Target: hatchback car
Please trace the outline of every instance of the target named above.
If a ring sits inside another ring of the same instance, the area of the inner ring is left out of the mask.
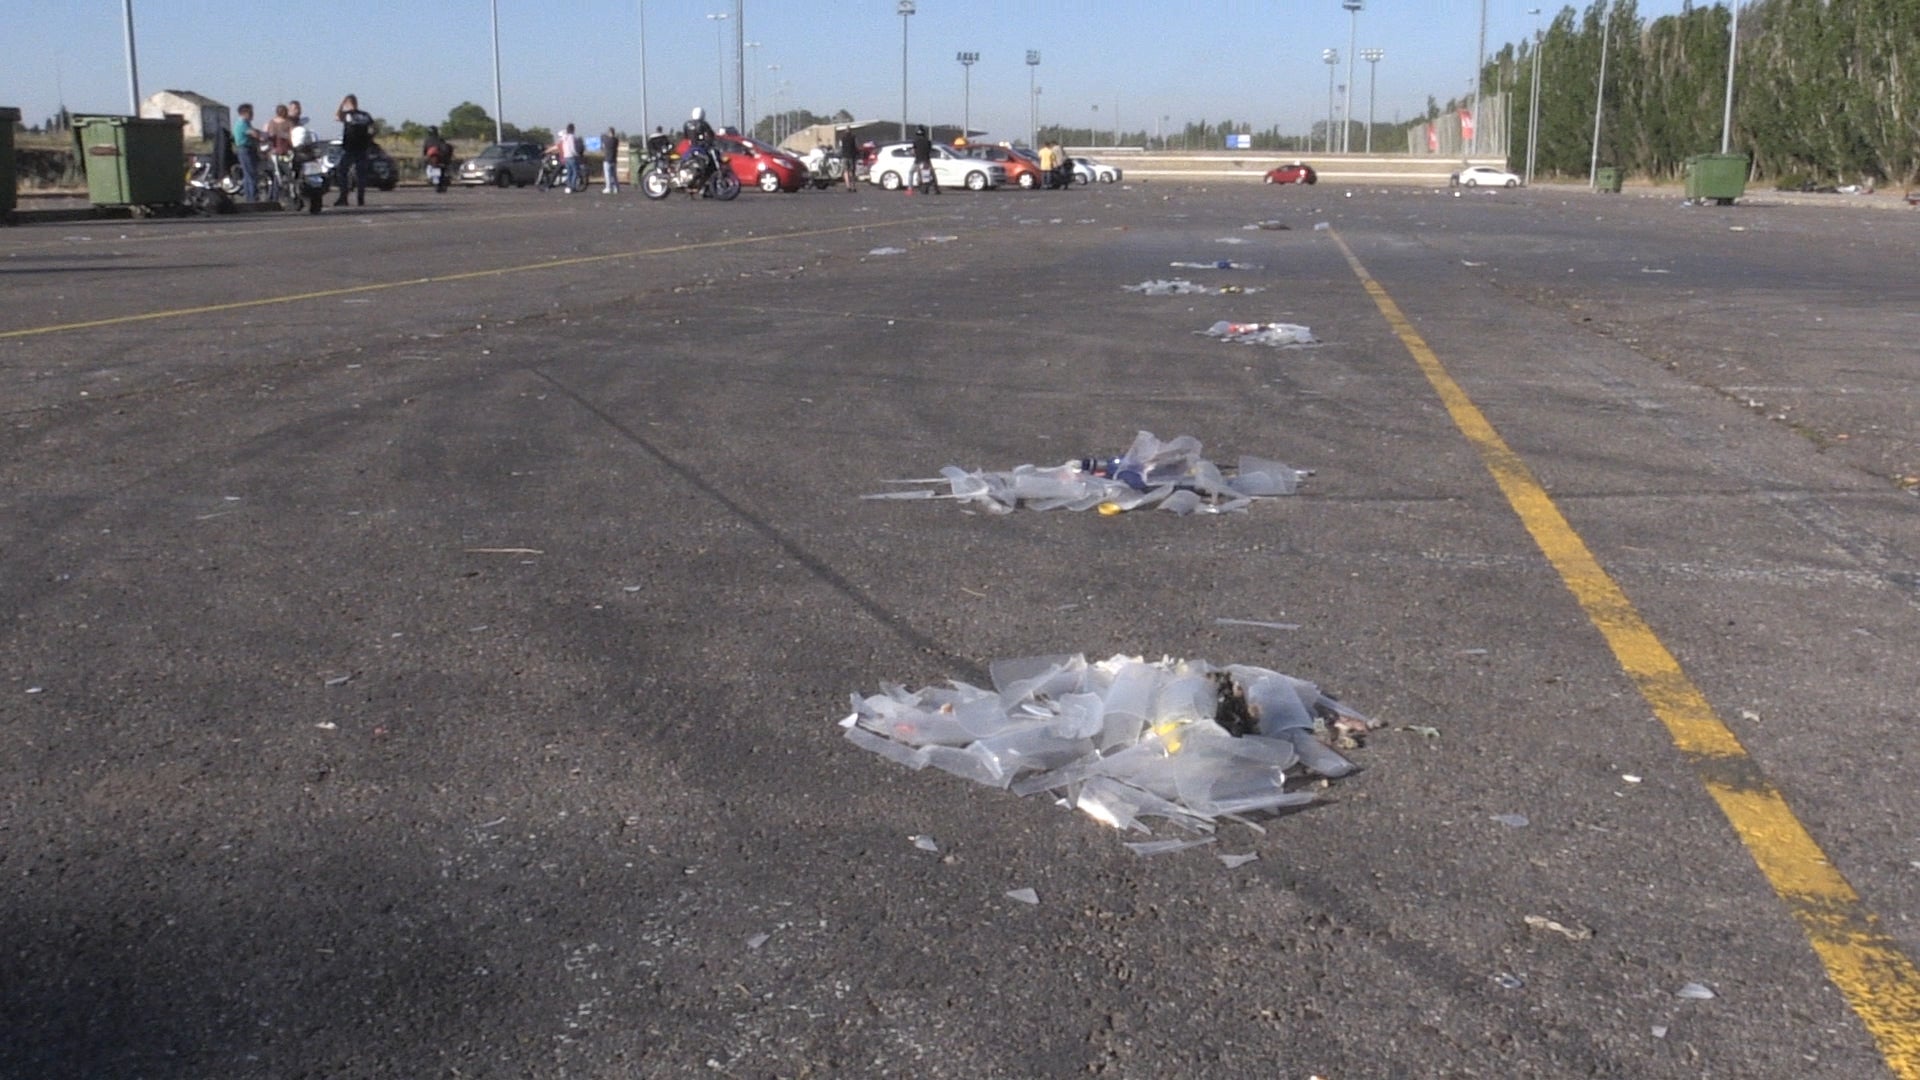
[[[729,132],[715,135],[715,144],[743,187],[755,187],[764,192],[795,192],[807,184],[808,174],[805,164],[795,155],[746,136]],[[676,145],[675,152],[684,156],[691,143],[682,138]]]
[[[1007,182],[1008,172],[1002,163],[963,157],[951,148],[937,144],[932,147],[931,162],[936,180],[941,187],[964,187],[969,190],[980,191],[1001,186]],[[870,169],[870,180],[884,189],[891,191],[899,190],[910,183],[914,166],[912,145],[908,143],[896,143],[879,147]]]
[[[472,159],[462,163],[457,170],[455,181],[463,185],[492,185],[504,188],[510,186],[524,187],[536,180],[540,170],[544,147],[534,142],[493,143]]]
[[[367,156],[369,165],[367,184],[383,191],[392,191],[398,185],[399,175],[397,165],[389,154],[375,142],[370,145]],[[343,143],[337,139],[329,142],[321,157],[329,172],[335,172],[343,155]]]
[[[1076,181],[1083,184],[1090,184],[1095,182],[1108,183],[1119,182],[1122,178],[1122,170],[1116,166],[1085,157],[1074,157],[1072,166]]]
[[[1294,162],[1269,170],[1264,177],[1264,182],[1270,184],[1301,184],[1312,185],[1317,183],[1317,174],[1311,166],[1301,162]]]
[[[1490,166],[1474,165],[1460,170],[1450,175],[1450,185],[1471,187],[1484,186],[1516,187],[1522,182],[1516,174]]]
[[[1004,168],[1007,182],[1027,190],[1041,186],[1043,179],[1039,165],[1010,147],[987,144],[976,144],[953,148],[957,154],[974,159],[998,163]]]

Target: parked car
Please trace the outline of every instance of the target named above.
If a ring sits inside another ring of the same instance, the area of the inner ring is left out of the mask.
[[[491,185],[503,188],[510,186],[523,187],[535,181],[539,174],[544,147],[537,143],[524,141],[493,144],[459,166],[455,179],[461,185]]]
[[[932,148],[931,162],[936,180],[941,187],[964,187],[969,190],[980,191],[1001,186],[1007,182],[1008,172],[1002,163],[964,157],[951,148],[935,144]],[[910,184],[914,163],[911,143],[895,143],[879,147],[870,169],[870,180],[886,190],[898,190]]]
[[[399,175],[397,164],[376,142],[370,145],[368,156],[369,166],[368,185],[384,191],[392,191],[398,185]],[[336,171],[344,152],[342,140],[336,139],[328,143],[322,159],[329,172]]]
[[[1089,158],[1074,157],[1072,166],[1076,181],[1083,184],[1090,184],[1096,182],[1108,183],[1117,182],[1122,178],[1122,170],[1118,167]]]
[[[1294,162],[1269,170],[1264,177],[1264,182],[1268,184],[1301,184],[1312,185],[1317,183],[1317,174],[1312,167],[1302,162]]]
[[[991,144],[974,144],[953,149],[961,156],[998,163],[1005,169],[1007,181],[1029,191],[1042,185],[1043,179],[1037,163],[1011,147]]]
[[[806,185],[808,177],[806,166],[796,155],[729,130],[715,135],[715,143],[743,187],[755,187],[764,192],[794,192]],[[682,138],[676,145],[676,153],[684,154],[691,144]]]
[[[1516,174],[1490,166],[1472,165],[1455,172],[1450,177],[1450,185],[1471,187],[1486,186],[1516,187],[1522,182]]]

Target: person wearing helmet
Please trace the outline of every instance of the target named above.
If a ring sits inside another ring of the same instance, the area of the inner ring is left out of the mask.
[[[689,143],[688,155],[697,155],[703,160],[702,171],[717,169],[722,165],[715,146],[715,130],[705,118],[704,108],[696,106],[691,111],[689,118],[683,126],[683,135]]]
[[[932,146],[928,130],[925,125],[916,127],[912,142],[912,155],[914,163],[915,181],[915,190],[922,194],[940,194],[941,192],[932,164]]]

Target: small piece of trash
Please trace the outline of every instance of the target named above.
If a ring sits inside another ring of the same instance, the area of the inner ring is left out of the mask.
[[[1265,267],[1261,264],[1244,263],[1231,260],[1222,259],[1210,261],[1181,261],[1169,262],[1171,268],[1236,270],[1240,271],[1253,270],[1259,270]]]
[[[1233,245],[1245,244],[1250,242],[1244,238],[1238,237],[1220,237],[1215,240],[1216,243]]]
[[[1036,891],[1032,888],[1021,888],[1005,892],[1006,897],[1025,904],[1036,905],[1040,902]]]
[[[1516,975],[1505,972],[1499,972],[1492,977],[1494,982],[1504,989],[1513,990],[1522,989],[1525,985],[1524,979]]]
[[[1240,626],[1279,630],[1297,630],[1301,628],[1300,624],[1235,618],[1217,617],[1214,621],[1216,625],[1229,626]]]
[[[1657,268],[1641,267],[1640,272],[1644,274],[1671,274],[1670,270],[1662,268]]]
[[[1172,853],[1192,847],[1208,845],[1215,842],[1215,838],[1210,835],[1195,839],[1174,839],[1147,841],[1126,842],[1124,845],[1138,855],[1149,856]]]
[[[331,731],[337,729],[337,724],[330,721],[322,721],[314,725],[317,729]]]
[[[30,694],[39,694],[44,692],[44,688],[39,686],[34,686],[26,688],[25,693]]]
[[[764,932],[755,934],[746,939],[745,944],[749,950],[758,950],[770,940],[770,935]]]
[[[1568,926],[1557,921],[1539,915],[1526,915],[1523,920],[1530,928],[1558,933],[1573,941],[1583,941],[1593,937],[1593,930],[1583,926]]]
[[[328,687],[336,687],[345,684],[351,680],[352,675],[340,675],[325,679],[324,685]]]
[[[897,247],[887,246],[873,248],[867,253],[871,256],[887,256],[905,254],[905,249]]]
[[[484,547],[464,549],[465,553],[484,554],[544,555],[544,550],[522,547]]]
[[[1488,655],[1491,650],[1484,648],[1469,648],[1456,651],[1455,655],[1462,656],[1481,656]]]
[[[1503,825],[1513,828],[1525,828],[1531,823],[1526,814],[1512,813],[1491,815],[1491,819]]]
[[[636,593],[641,591],[645,587],[641,585],[629,585],[623,587],[623,591],[629,593]]]
[[[1755,711],[1748,709],[1741,709],[1739,715],[1740,719],[1747,722],[1756,723],[1761,722],[1761,716]]]
[[[1317,222],[1314,226],[1314,231],[1327,231],[1331,229],[1330,222]]]
[[[915,848],[924,851],[937,853],[939,849],[938,845],[934,838],[928,835],[914,835],[909,838]]]
[[[922,242],[931,243],[943,243],[956,241],[959,237],[952,235],[925,236]]]
[[[1641,783],[1643,779],[1641,776],[1633,774],[1621,774],[1621,780],[1626,783],[1631,784],[1637,784]]]
[[[1475,268],[1484,267],[1486,263],[1467,260],[1461,260],[1461,265],[1470,268]]]
[[[1221,863],[1229,869],[1237,868],[1259,859],[1258,853],[1233,854],[1223,853],[1217,856]]]
[[[1222,320],[1197,333],[1232,343],[1280,347],[1313,345],[1318,343],[1307,326],[1280,322],[1235,322]]]
[[[1436,727],[1425,725],[1404,725],[1401,729],[1428,739],[1439,739],[1442,731]]]
[[[1699,982],[1687,982],[1674,993],[1676,997],[1687,1000],[1711,1000],[1717,997],[1714,991]]]
[[[1222,286],[1209,286],[1182,279],[1156,279],[1133,285],[1123,286],[1123,290],[1150,296],[1191,295],[1239,295],[1263,291],[1258,287],[1234,285]]]

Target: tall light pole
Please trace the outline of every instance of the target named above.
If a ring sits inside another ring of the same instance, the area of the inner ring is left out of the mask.
[[[1372,151],[1371,144],[1375,120],[1375,101],[1377,85],[1377,64],[1384,56],[1384,50],[1377,48],[1369,48],[1362,51],[1361,56],[1370,64],[1370,81],[1368,101],[1368,121],[1365,140],[1365,152],[1370,155]]]
[[[963,123],[962,136],[970,138],[970,67],[980,59],[979,52],[958,52],[956,58],[963,67]]]
[[[1607,17],[1607,12],[1602,12],[1603,46],[1596,90],[1596,106],[1590,162],[1590,187],[1597,188],[1598,141],[1600,136],[1604,100],[1605,78],[1610,37],[1610,21]]]
[[[720,92],[720,98],[717,116],[721,126],[725,126],[726,84],[724,54],[724,22],[731,17],[726,13],[710,13],[705,15],[706,19],[713,21],[716,27],[716,54]]]
[[[651,131],[651,125],[648,105],[645,18],[645,0],[639,0],[639,39],[640,89],[642,116],[641,130],[644,136]],[[496,32],[496,66],[497,64],[497,30]],[[497,0],[494,1],[497,10]]]
[[[1326,152],[1332,154],[1333,148],[1334,96],[1335,74],[1339,59],[1338,50],[1333,48],[1323,49],[1323,61],[1328,65],[1329,73],[1326,139]]]
[[[748,122],[746,115],[746,89],[744,15],[744,0],[735,0],[733,15],[735,54],[735,95],[734,100],[737,122],[736,127],[745,134]]]
[[[1038,127],[1038,90],[1034,80],[1041,60],[1041,53],[1036,50],[1027,50],[1025,60],[1030,72],[1030,147],[1038,147],[1037,133]]]
[[[777,144],[784,140],[785,134],[783,130],[785,119],[784,112],[781,107],[782,100],[779,90],[779,84],[776,80],[773,90],[773,120],[771,128],[773,136],[773,142]],[[781,70],[781,66],[777,64],[770,64],[765,67],[770,72],[777,72]],[[758,76],[756,71],[756,82]]]
[[[140,104],[135,43],[132,0],[124,0],[124,31],[130,101],[130,115],[138,117],[140,110]]]
[[[1528,138],[1524,170],[1526,183],[1531,187],[1536,166],[1537,138],[1541,84],[1541,56],[1544,46],[1544,32],[1536,24],[1536,36],[1530,92]],[[1528,14],[1539,17],[1541,9],[1529,9]]]
[[[1342,154],[1350,151],[1350,143],[1352,108],[1352,92],[1354,81],[1354,66],[1356,58],[1355,46],[1357,38],[1357,16],[1362,8],[1363,0],[1342,0],[1342,7],[1350,13],[1350,36],[1347,60],[1348,66],[1348,77],[1343,115],[1341,146]]]
[[[1473,82],[1473,134],[1471,142],[1471,152],[1477,154],[1480,146],[1482,127],[1482,85],[1485,62],[1487,11],[1487,0],[1481,0],[1477,58]]]
[[[908,32],[909,19],[916,11],[916,0],[898,0],[897,13],[902,17],[902,105],[900,131],[900,137],[903,141],[907,138],[908,122]]]
[[[763,44],[754,40],[744,43],[744,49],[756,54],[753,63],[752,95],[747,108],[743,109],[743,119],[742,132],[748,135],[757,137],[758,111],[758,98],[759,66],[757,60],[757,52]]]
[[[1089,137],[1088,144],[1090,147],[1097,146],[1097,122],[1099,105],[1096,103],[1091,105],[1090,110],[1090,118]]]
[[[501,77],[498,24],[498,0],[492,0],[492,40],[495,110],[494,117],[496,132],[496,143],[504,142],[502,109]]]
[[[1729,154],[1733,110],[1735,63],[1737,53],[1739,0],[1730,0],[1732,15],[1729,44],[1729,54],[1721,145],[1721,155]]]

